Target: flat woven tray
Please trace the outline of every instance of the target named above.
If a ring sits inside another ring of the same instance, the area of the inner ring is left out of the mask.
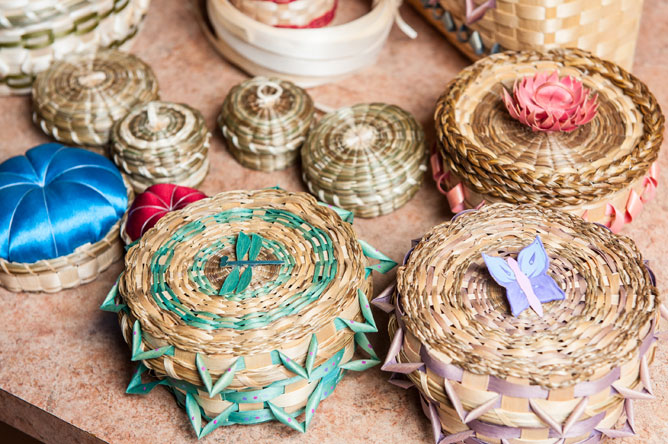
[[[220,425],[257,423],[275,419],[304,432],[320,400],[330,395],[345,369],[363,370],[379,362],[363,333],[377,331],[368,304],[372,294],[370,273],[372,268],[387,272],[395,263],[356,238],[352,229],[332,208],[318,205],[310,195],[272,189],[257,191],[231,191],[198,201],[164,216],[131,247],[126,256],[125,271],[102,307],[118,313],[125,340],[132,346],[133,360],[143,361],[128,391],[142,394],[159,382],[143,383],[140,375],[150,368],[186,408],[197,437],[204,436]],[[351,361],[355,347],[363,349],[371,358]],[[370,262],[369,257],[381,260],[376,266]]]
[[[314,117],[314,102],[305,90],[288,81],[273,78],[255,77],[233,87],[225,98],[218,120],[218,124],[227,142],[227,147],[237,160],[246,167],[267,172],[287,168],[297,161],[300,149],[311,127]]]
[[[100,49],[126,47],[138,31],[149,6],[150,0],[76,0],[54,1],[33,1],[19,0],[0,6],[0,63],[2,74],[0,74],[0,95],[29,93],[35,76],[49,67],[53,62],[74,53],[93,52]]]
[[[119,169],[125,173],[136,192],[141,192],[151,185],[158,183],[168,183],[195,188],[204,180],[209,168],[208,153],[211,135],[207,128],[204,118],[199,111],[185,104],[154,101],[139,105],[114,125],[111,135],[110,156]]]
[[[348,210],[361,217],[374,217],[390,213],[407,203],[419,189],[423,179],[428,155],[425,146],[423,130],[412,115],[397,106],[380,103],[355,105],[337,110],[324,116],[310,133],[301,153],[302,159],[303,178],[310,192],[323,201]]]
[[[231,0],[231,2],[236,8],[258,21],[273,26],[291,28],[319,28],[327,25],[333,20],[337,6],[338,0]]]
[[[457,48],[474,61],[491,54],[506,50],[521,50],[577,47],[590,51],[599,57],[615,62],[629,71],[632,67],[643,7],[643,0],[582,1],[578,0],[478,0],[471,2],[474,10],[492,4],[479,21],[467,21],[466,16],[468,0],[406,0],[413,6]]]
[[[408,254],[404,266],[398,269],[396,291],[388,290],[376,302],[393,313],[389,328],[393,341],[383,369],[406,375],[419,388],[427,415],[431,417],[437,442],[447,435],[440,443],[473,442],[553,443],[565,438],[566,442],[595,443],[603,436],[630,436],[634,429],[633,400],[653,398],[648,366],[654,360],[656,335],[660,314],[660,299],[651,274],[632,240],[564,212],[528,205],[493,204],[476,211],[469,211],[430,230]],[[514,317],[509,310],[504,289],[491,278],[481,254],[516,258],[519,251],[531,243],[538,235],[550,259],[547,273],[565,293],[565,299],[543,304],[544,317],[529,309]]]
[[[105,152],[114,123],[122,118],[136,105],[158,99],[158,82],[150,67],[136,56],[116,50],[109,50],[91,54],[75,55],[52,65],[50,69],[39,74],[33,86],[32,102],[33,108],[33,119],[44,133],[63,143]]]
[[[465,69],[458,75],[438,101],[435,116],[442,165],[436,164],[440,186],[448,193],[461,182],[464,189],[458,191],[460,199],[449,202],[454,212],[459,211],[464,207],[475,207],[484,202],[532,203],[566,210],[612,227],[616,231],[626,222],[636,216],[643,203],[649,201],[654,194],[657,176],[654,166],[663,139],[664,117],[656,100],[645,84],[613,63],[601,60],[582,50],[567,50],[508,52],[488,57]],[[504,87],[510,91],[516,79],[542,72],[554,72],[579,79],[598,96],[599,109],[595,119],[571,132],[550,133],[535,131],[513,119],[506,109],[501,98]]]

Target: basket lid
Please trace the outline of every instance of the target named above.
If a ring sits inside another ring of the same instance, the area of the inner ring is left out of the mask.
[[[489,375],[511,380],[516,384],[537,385],[545,389],[569,387],[582,382],[597,380],[637,356],[637,351],[647,345],[659,313],[659,296],[640,253],[631,239],[613,234],[605,228],[564,212],[529,205],[491,204],[478,211],[470,211],[430,230],[410,254],[406,264],[399,269],[397,279],[398,304],[402,322],[407,330],[417,337],[434,360],[453,365],[477,375]],[[542,304],[542,318],[530,308],[513,317],[507,301],[505,289],[496,283],[485,264],[483,254],[505,258],[517,258],[519,252],[534,242],[539,235],[550,262],[546,274],[565,292],[565,299]]]
[[[324,116],[310,134],[302,149],[302,165],[305,179],[311,191],[324,201],[349,209],[358,214],[366,205],[376,205],[395,200],[399,196],[413,193],[420,186],[426,167],[427,155],[423,130],[411,114],[397,106],[380,103],[371,103],[342,108]]]
[[[508,52],[488,57],[463,70],[451,84],[438,102],[435,116],[440,148],[448,167],[474,191],[499,200],[516,203],[533,203],[553,207],[570,207],[601,200],[628,187],[643,177],[657,158],[663,137],[664,119],[656,99],[642,82],[613,63],[601,60],[582,50],[559,49],[545,52],[536,51]],[[572,76],[598,96],[598,112],[592,121],[570,132],[537,132],[512,118],[503,102],[503,89],[512,90],[514,81],[527,76],[556,71],[561,76]]]
[[[233,87],[225,98],[218,121],[225,137],[239,149],[256,153],[278,154],[297,149],[301,146],[312,123],[314,115],[314,107],[312,99],[306,91],[289,81],[273,78],[255,77]]]
[[[352,333],[342,332],[348,340],[333,339],[340,327],[345,327],[338,318],[361,319],[358,293],[370,294],[371,282],[365,275],[366,260],[350,225],[343,222],[334,210],[320,205],[308,194],[268,189],[257,191],[230,191],[189,204],[186,208],[169,213],[157,222],[127,253],[119,289],[133,316],[139,321],[142,330],[160,343],[174,346],[185,353],[200,353],[222,357],[246,357],[246,365],[266,359],[271,363],[276,350],[301,350],[304,354],[313,335],[330,347],[332,342],[340,344],[330,348],[321,345],[318,360],[329,358],[352,339]]]
[[[126,115],[135,105],[157,99],[158,95],[158,83],[150,67],[134,55],[114,50],[107,50],[94,53],[77,54],[55,63],[47,70],[39,74],[34,82],[32,100],[36,121],[47,131],[54,133],[61,141],[80,145],[106,145],[109,140],[110,131],[114,123]]]

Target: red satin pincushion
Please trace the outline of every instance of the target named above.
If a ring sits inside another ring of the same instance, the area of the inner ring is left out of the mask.
[[[125,230],[128,236],[134,241],[141,237],[145,232],[155,225],[157,221],[170,211],[181,209],[193,202],[209,197],[196,189],[170,184],[157,184],[151,186],[136,197],[129,211]]]

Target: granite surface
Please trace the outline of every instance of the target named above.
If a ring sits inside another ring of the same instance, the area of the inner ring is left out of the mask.
[[[121,269],[118,262],[91,284],[56,294],[25,294],[0,291],[0,419],[46,443],[176,443],[197,442],[185,417],[166,390],[158,389],[144,397],[124,394],[134,368],[114,315],[97,309]],[[415,390],[405,391],[387,383],[387,375],[376,369],[360,374],[350,373],[331,397],[322,403],[308,433],[302,435],[278,423],[222,428],[203,439],[202,443],[385,443],[432,443],[429,423],[422,413]],[[317,102],[334,107],[369,101],[396,103],[413,113],[427,129],[429,140],[433,141],[432,114],[436,98],[467,61],[408,7],[403,6],[402,15],[420,34],[414,42],[394,28],[377,64],[337,84],[314,88],[310,92]],[[209,128],[214,129],[217,113],[228,90],[246,76],[220,58],[203,37],[190,11],[190,2],[183,0],[153,0],[145,24],[133,50],[153,67],[160,82],[163,99],[188,103],[204,112]],[[428,179],[413,200],[394,214],[371,220],[358,219],[354,225],[359,236],[378,246],[396,260],[402,257],[411,240],[450,216],[445,200]],[[668,0],[646,0],[634,72],[647,83],[663,106],[668,100]],[[225,148],[219,132],[215,133],[210,154],[211,171],[201,189],[210,194],[226,190],[267,187],[278,184],[288,190],[304,190],[297,167],[273,174],[246,170],[235,162]],[[652,370],[656,399],[635,404],[639,436],[617,441],[624,444],[664,444],[668,442],[668,346],[662,344]],[[664,254],[668,240],[668,203],[661,193],[627,230],[653,265],[662,293],[668,288],[668,255]],[[29,99],[24,97],[0,98],[0,160],[19,153],[48,140],[31,124]],[[378,313],[380,332],[371,339],[381,353],[388,347],[384,314]],[[343,0],[341,20],[358,13],[367,3],[362,0]],[[392,276],[376,278],[376,291],[388,284]],[[668,152],[662,152],[660,164],[668,172]],[[668,189],[664,174],[660,180],[662,190]]]

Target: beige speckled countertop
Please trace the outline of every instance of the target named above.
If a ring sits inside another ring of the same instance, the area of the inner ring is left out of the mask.
[[[48,443],[163,444],[197,442],[186,417],[166,390],[158,389],[144,397],[124,394],[134,368],[114,315],[97,309],[122,267],[118,262],[91,284],[56,294],[25,294],[0,291],[0,420]],[[360,374],[350,373],[331,397],[320,406],[307,434],[302,435],[278,423],[221,428],[201,441],[205,443],[334,443],[432,444],[430,424],[421,411],[415,390],[405,391],[387,383],[387,376],[377,368]],[[334,107],[369,101],[383,101],[397,104],[412,112],[427,129],[429,140],[433,140],[432,114],[434,103],[448,81],[468,62],[408,7],[404,6],[401,14],[420,34],[413,42],[395,28],[376,65],[339,83],[310,90],[316,101]],[[216,115],[228,90],[246,76],[221,59],[202,36],[186,0],[153,0],[143,29],[134,46],[134,52],[151,64],[160,82],[162,99],[187,103],[203,111],[210,129],[214,129]],[[354,226],[359,236],[380,247],[394,259],[399,260],[414,238],[450,216],[445,201],[429,179],[409,205],[390,215],[372,220],[357,219]],[[668,105],[668,0],[646,0],[634,72],[648,84],[662,105]],[[201,188],[210,195],[223,190],[266,187],[278,184],[289,190],[304,190],[297,167],[270,174],[245,169],[235,162],[225,148],[219,132],[215,133],[210,154],[211,172]],[[636,403],[638,437],[616,441],[625,444],[668,444],[668,346],[663,343],[652,370],[657,399]],[[664,254],[668,239],[668,202],[661,193],[625,233],[633,237],[655,270],[662,294],[668,289],[668,255]],[[0,98],[0,161],[47,140],[31,123],[28,97]],[[378,313],[380,332],[371,339],[381,353],[388,345],[384,314]],[[363,0],[345,0],[341,4],[350,11],[362,6]],[[376,278],[376,289],[384,287],[393,276]],[[668,171],[668,151],[661,154],[662,171]],[[666,174],[660,178],[662,191],[668,189]]]

